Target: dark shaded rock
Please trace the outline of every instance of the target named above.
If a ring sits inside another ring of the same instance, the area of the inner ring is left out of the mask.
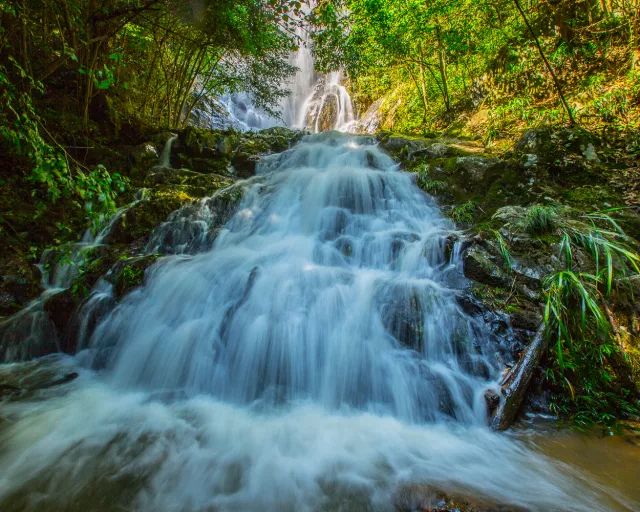
[[[542,321],[542,315],[536,311],[530,310],[521,310],[511,315],[510,320],[512,327],[518,329],[522,329],[528,331],[536,331],[541,323]]]
[[[106,277],[114,286],[114,293],[116,298],[120,298],[133,289],[143,284],[146,269],[156,262],[160,255],[153,254],[149,255],[133,257],[118,261],[108,273]]]
[[[385,301],[380,304],[381,319],[386,330],[401,344],[418,351],[422,350],[424,330],[424,314],[418,289],[399,285],[381,289],[380,299]]]
[[[466,294],[456,295],[456,301],[462,310],[467,314],[471,316],[479,316],[484,312],[484,308],[482,304],[476,299],[470,295]]]
[[[44,305],[44,310],[55,327],[58,334],[59,347],[63,352],[70,353],[75,353],[76,347],[76,340],[72,329],[71,320],[75,311],[78,306],[78,300],[71,290],[67,289],[53,295],[48,298]]]
[[[155,144],[151,142],[147,142],[130,148],[128,154],[128,159],[131,171],[134,173],[138,173],[142,174],[154,166],[158,164],[159,155],[160,153]]]
[[[490,286],[505,287],[509,285],[509,277],[486,249],[479,245],[473,245],[465,251],[463,257],[463,265],[464,275],[468,278],[473,280]]]
[[[9,250],[5,255],[0,258],[0,316],[10,315],[16,312],[26,305],[35,297],[41,292],[40,280],[40,274],[36,266],[28,263],[17,254],[13,255]]]
[[[500,396],[495,391],[491,389],[487,389],[484,394],[484,398],[487,406],[487,411],[489,416],[492,417],[500,403]]]

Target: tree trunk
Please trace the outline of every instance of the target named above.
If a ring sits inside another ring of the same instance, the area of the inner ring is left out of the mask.
[[[521,16],[529,32],[532,37],[544,64],[550,74],[561,102],[568,116],[570,125],[573,126],[576,124],[572,111],[563,93],[561,85],[551,65],[547,59],[541,46],[540,42],[518,0],[514,0],[515,5]]]

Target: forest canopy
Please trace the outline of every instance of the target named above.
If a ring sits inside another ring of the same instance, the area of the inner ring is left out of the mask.
[[[476,2],[467,0],[400,1],[392,0],[327,0],[320,2],[314,12],[315,32],[314,40],[319,63],[325,69],[344,67],[353,81],[352,86],[362,110],[379,98],[383,98],[380,109],[387,114],[386,127],[404,131],[429,131],[466,123],[477,110],[481,110],[484,135],[487,141],[517,131],[522,125],[575,122],[596,126],[610,124],[612,128],[625,130],[637,128],[640,93],[640,74],[637,68],[640,21],[640,3],[636,0],[493,0]]]

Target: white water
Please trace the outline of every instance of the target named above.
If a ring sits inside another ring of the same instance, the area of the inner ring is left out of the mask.
[[[311,136],[290,151],[264,159],[259,170],[265,177],[247,193],[240,209],[208,251],[165,258],[153,269],[147,285],[131,293],[95,330],[91,347],[76,359],[91,362],[100,372],[85,370],[78,381],[26,401],[4,404],[0,424],[0,510],[277,511],[392,510],[392,496],[400,485],[426,483],[447,491],[463,491],[534,510],[633,510],[635,506],[584,480],[578,471],[530,451],[518,441],[485,428],[482,392],[496,383],[496,346],[481,326],[463,314],[453,298],[460,283],[457,252],[446,258],[445,239],[453,226],[393,163],[367,140],[331,133]]]
[[[245,93],[236,93],[223,96],[219,102],[227,113],[232,127],[243,130],[258,130],[282,124],[291,128],[311,131],[315,133],[332,130],[347,132],[355,131],[356,122],[351,99],[346,89],[342,84],[342,73],[336,71],[323,76],[316,72],[314,59],[311,49],[311,43],[307,28],[301,23],[296,29],[296,35],[300,41],[299,49],[290,56],[290,62],[297,70],[287,85],[289,93],[282,101],[280,107],[281,119],[277,119],[252,105],[251,97]]]

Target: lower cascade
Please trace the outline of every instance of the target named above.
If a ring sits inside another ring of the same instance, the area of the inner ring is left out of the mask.
[[[463,492],[506,505],[501,510],[632,510],[634,506],[592,485],[580,471],[537,453],[517,438],[489,431],[484,392],[497,388],[504,347],[479,319],[467,316],[457,301],[463,286],[454,226],[371,139],[332,132],[307,136],[290,150],[264,158],[237,211],[210,245],[160,259],[148,272],[146,284],[130,293],[98,323],[77,357],[55,361],[61,368],[74,368],[81,376],[65,389],[51,388],[44,395],[4,404],[11,422],[0,426],[0,510],[270,511],[392,510],[402,499],[406,510],[420,510],[407,490],[424,484],[446,492]]]

